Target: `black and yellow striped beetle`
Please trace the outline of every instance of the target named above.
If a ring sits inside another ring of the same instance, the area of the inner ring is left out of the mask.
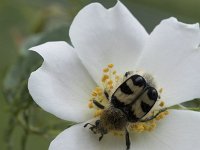
[[[152,108],[158,99],[159,97],[158,93],[155,87],[155,84],[151,75],[147,74],[140,75],[138,74],[133,74],[130,72],[126,72],[124,76],[124,80],[116,89],[110,97],[106,91],[103,91],[105,95],[110,104],[108,108],[107,108],[94,99],[93,102],[97,107],[103,110],[103,111],[98,120],[96,120],[95,124],[88,123],[83,126],[85,127],[91,125],[90,129],[95,134],[101,134],[99,141],[103,138],[104,135],[113,130],[118,131],[124,131],[125,133],[126,145],[126,149],[129,150],[131,144],[129,136],[129,133],[127,129],[128,123],[146,122],[151,120],[167,109],[161,109],[155,114],[151,116],[144,119],[144,116],[149,113]]]

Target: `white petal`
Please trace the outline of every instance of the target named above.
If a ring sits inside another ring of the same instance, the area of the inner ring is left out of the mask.
[[[95,87],[95,83],[89,75],[77,56],[72,47],[71,47],[65,42],[50,42],[31,48],[31,50],[35,51],[43,57],[44,61],[43,65],[39,69],[32,73],[29,79],[28,86],[31,95],[37,104],[41,106],[45,110],[53,114],[62,119],[74,121],[83,121],[90,118],[91,116],[87,107],[87,101],[89,98],[90,93],[93,87]]]
[[[144,51],[143,52],[139,61],[137,67],[152,74],[160,85],[164,90],[162,96],[169,106],[183,102],[200,96],[200,80],[199,76],[200,72],[200,52],[197,48],[199,44],[200,35],[199,24],[194,24],[190,25],[179,22],[174,18],[170,18],[161,22],[154,30],[151,34]]]
[[[171,111],[169,115],[158,124],[158,126],[155,130],[155,131],[144,134],[138,134],[132,135],[132,149],[135,150],[161,150],[159,149],[166,150],[199,150],[200,144],[199,140],[200,134],[199,126],[200,122],[200,114],[199,112],[187,111],[173,110],[175,111]]]
[[[101,141],[99,143],[98,137],[99,139],[99,135],[96,135],[87,129],[83,127],[85,123],[81,124],[79,124],[71,127],[67,129],[61,133],[52,141],[50,145],[49,150],[76,150],[80,149],[85,150],[121,150],[125,149],[125,138],[123,137],[116,137],[112,135],[105,135]]]
[[[111,63],[113,63],[118,67],[117,70],[124,73],[125,71],[132,70],[134,66],[136,61],[142,50],[148,35],[143,27],[132,15],[122,3],[118,1],[116,5],[112,8],[106,9],[98,3],[94,3],[87,6],[81,10],[75,18],[71,26],[70,31],[70,35],[73,46],[74,45],[75,49],[88,70],[96,81],[98,82],[100,81],[101,73],[100,71],[106,66]]]
[[[161,121],[155,131],[146,133],[130,133],[131,143],[131,150],[160,150],[162,147],[162,150],[190,150],[188,149],[198,150],[200,146],[199,140],[200,132],[199,128],[200,120],[200,113],[191,111],[171,111],[170,115]],[[67,129],[57,136],[51,143],[49,150],[67,150],[65,149],[74,150],[81,149],[86,150],[84,149],[101,150],[123,150],[126,148],[125,143],[125,137],[118,137],[111,135],[105,135],[101,142],[98,141],[98,136],[93,134],[92,132],[85,128],[83,128],[84,124],[78,124]]]

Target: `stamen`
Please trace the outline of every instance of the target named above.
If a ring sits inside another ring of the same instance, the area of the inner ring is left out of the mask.
[[[88,105],[88,106],[90,109],[93,108],[93,102],[89,102]]]
[[[109,80],[109,76],[105,74],[104,74],[102,78],[102,82],[105,82],[108,78]]]
[[[163,92],[163,88],[160,88],[159,91],[159,93],[162,93]]]
[[[100,91],[97,91],[98,96],[101,96],[103,92],[101,91],[103,90],[98,90]]]
[[[114,66],[114,64],[109,64],[108,66],[109,68],[113,68]]]
[[[103,71],[105,73],[107,73],[109,70],[109,68],[104,68]]]
[[[113,83],[112,79],[111,81],[110,79],[108,82],[109,85],[112,85]]]
[[[116,82],[119,81],[120,77],[118,76],[115,77]]]
[[[96,97],[97,95],[97,93],[96,92],[92,92],[92,96]]]
[[[114,76],[116,74],[116,70],[114,70],[113,73]]]
[[[169,114],[169,110],[168,112],[167,110],[163,112],[165,115],[165,116]]]
[[[94,116],[95,117],[97,117],[101,115],[102,114],[102,110],[99,109],[95,111]]]
[[[161,101],[159,105],[159,106],[163,107],[165,105],[164,101]]]
[[[109,85],[109,89],[112,90],[113,88],[112,84],[110,87]]]
[[[113,135],[116,136],[120,136],[120,137],[124,136],[124,133],[120,131],[112,131]]]

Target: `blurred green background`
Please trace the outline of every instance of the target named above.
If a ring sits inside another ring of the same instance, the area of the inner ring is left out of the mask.
[[[50,142],[58,133],[72,124],[73,123],[62,121],[51,115],[45,112],[35,105],[27,91],[27,79],[30,73],[38,67],[40,66],[42,60],[39,56],[32,52],[28,52],[27,49],[35,45],[49,41],[62,40],[69,41],[68,32],[69,27],[74,17],[81,8],[90,3],[97,1],[87,0],[11,0],[0,0],[0,92],[0,150],[37,150],[47,149]],[[163,19],[174,16],[179,20],[188,23],[193,23],[200,22],[200,0],[121,0],[143,25],[147,30],[149,32]],[[108,8],[112,6],[116,3],[116,0],[97,0]],[[192,103],[191,107],[199,107],[199,103]]]

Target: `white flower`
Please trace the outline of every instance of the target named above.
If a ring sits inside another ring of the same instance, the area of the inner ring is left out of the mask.
[[[112,8],[106,9],[101,5],[97,3],[90,4],[81,10],[75,18],[71,26],[69,33],[73,47],[65,42],[49,42],[30,49],[38,53],[44,58],[44,62],[40,68],[31,74],[28,86],[30,93],[37,104],[47,111],[62,119],[78,122],[84,122],[71,127],[67,129],[57,136],[52,142],[49,148],[51,150],[75,150],[80,149],[103,150],[120,150],[125,149],[125,138],[112,136],[111,134],[105,136],[103,140],[99,142],[97,137],[91,132],[83,127],[86,121],[94,117],[87,105],[92,89],[98,85],[101,78],[101,69],[109,63],[115,64],[119,73],[122,74],[129,70],[142,69],[155,76],[156,81],[165,89],[162,96],[168,107],[194,98],[200,97],[200,66],[200,52],[199,48],[200,38],[199,24],[190,25],[179,22],[174,18],[170,18],[162,21],[153,31],[150,36],[145,30],[120,1]],[[150,133],[131,133],[130,136],[132,143],[131,150],[190,150],[188,149],[198,150],[200,146],[199,138],[200,136],[200,112],[171,110],[169,116],[162,120],[156,129]]]

